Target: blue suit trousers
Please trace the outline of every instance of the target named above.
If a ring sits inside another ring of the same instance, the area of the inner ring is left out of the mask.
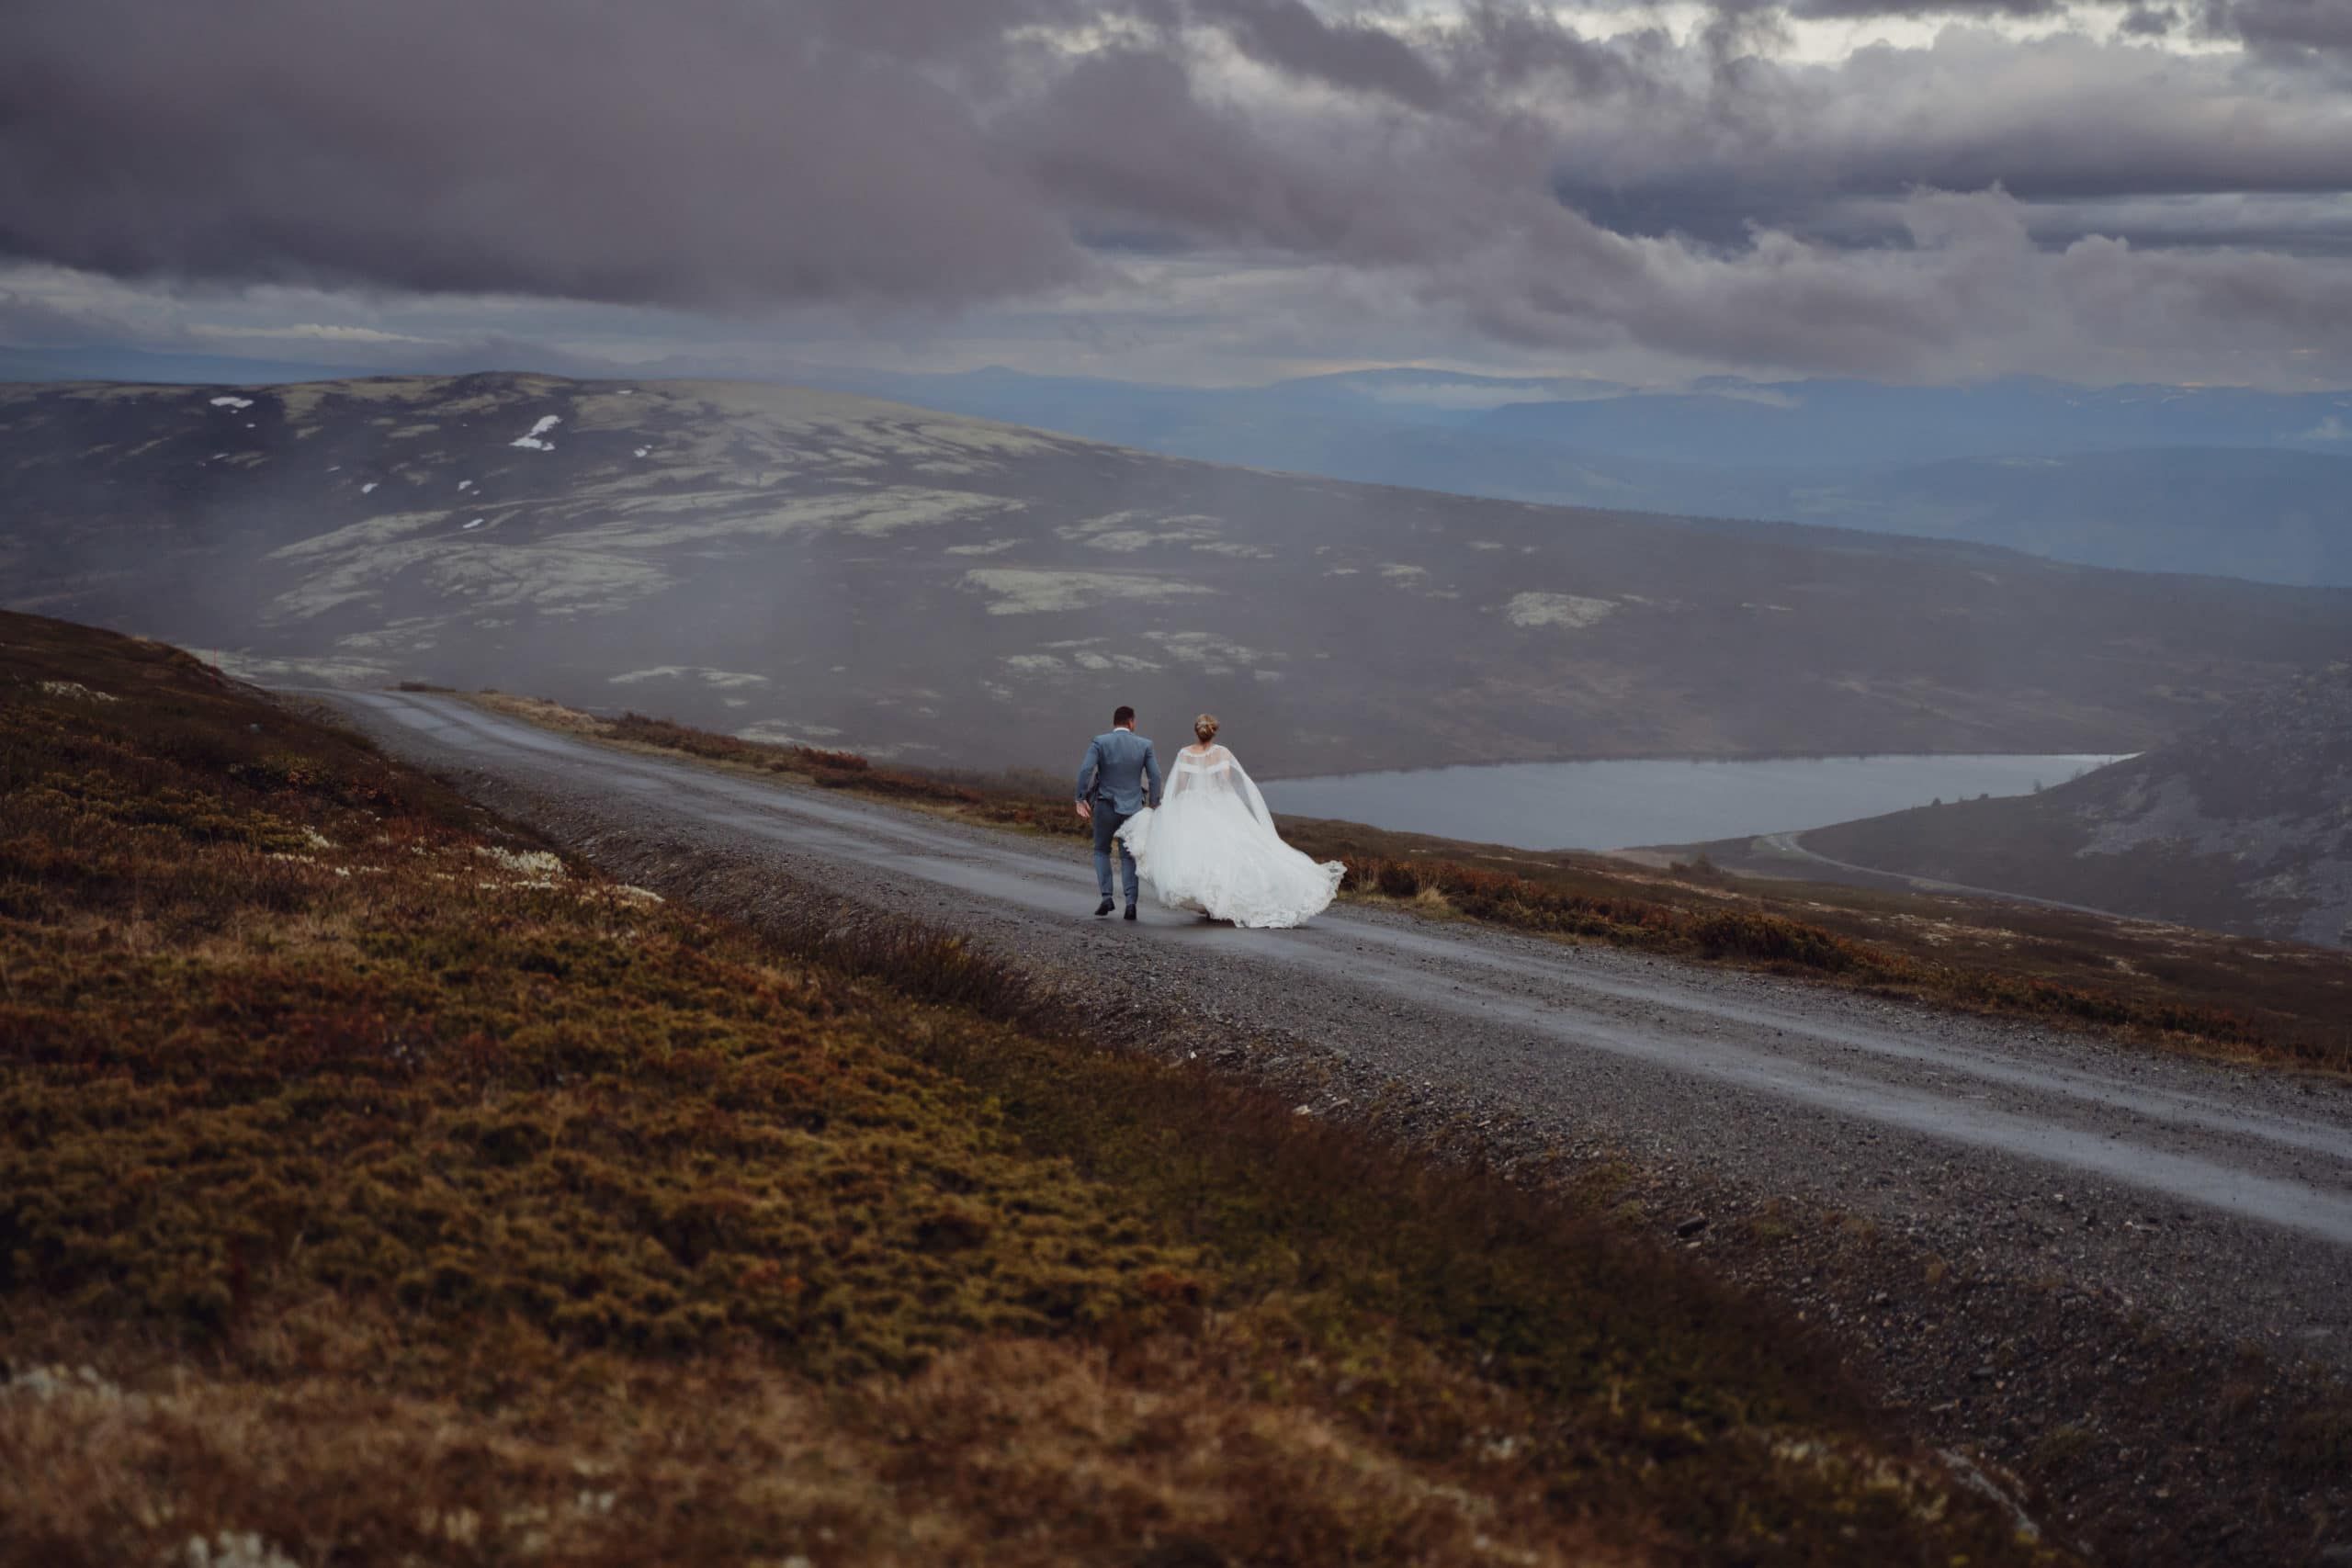
[[[1093,804],[1092,821],[1095,867],[1100,896],[1107,899],[1114,897],[1113,854],[1114,848],[1123,875],[1125,902],[1131,905],[1138,902],[1139,882],[1137,865],[1125,845],[1114,839],[1119,828],[1128,820],[1131,814],[1117,811],[1107,800],[1097,799]]]

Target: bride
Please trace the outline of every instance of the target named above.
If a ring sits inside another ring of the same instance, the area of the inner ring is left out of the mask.
[[[1244,928],[1295,927],[1325,908],[1333,899],[1346,870],[1340,862],[1316,863],[1281,840],[1261,794],[1228,749],[1214,743],[1219,721],[1204,713],[1193,723],[1197,743],[1178,752],[1158,808],[1143,810],[1120,828],[1118,835],[1164,907],[1193,909]]]

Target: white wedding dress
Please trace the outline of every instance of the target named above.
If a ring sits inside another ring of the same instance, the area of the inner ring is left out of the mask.
[[[1187,748],[1172,761],[1159,808],[1143,810],[1122,826],[1118,834],[1162,906],[1197,911],[1243,927],[1277,928],[1297,926],[1331,904],[1346,871],[1341,863],[1316,863],[1281,840],[1261,794],[1228,750],[1216,745],[1203,752]]]

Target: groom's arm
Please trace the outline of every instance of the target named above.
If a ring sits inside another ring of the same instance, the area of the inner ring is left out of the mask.
[[[1161,795],[1161,778],[1152,743],[1147,739],[1143,763],[1143,771],[1147,785],[1146,803],[1156,809],[1159,806]]]
[[[1077,815],[1082,819],[1091,819],[1091,798],[1102,766],[1101,743],[1099,738],[1091,743],[1078,773],[1075,800]]]

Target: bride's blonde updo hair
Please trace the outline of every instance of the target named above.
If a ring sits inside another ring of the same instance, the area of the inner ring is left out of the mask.
[[[1219,721],[1214,715],[1204,714],[1198,715],[1193,723],[1193,731],[1199,743],[1206,746],[1213,740],[1219,728]]]

